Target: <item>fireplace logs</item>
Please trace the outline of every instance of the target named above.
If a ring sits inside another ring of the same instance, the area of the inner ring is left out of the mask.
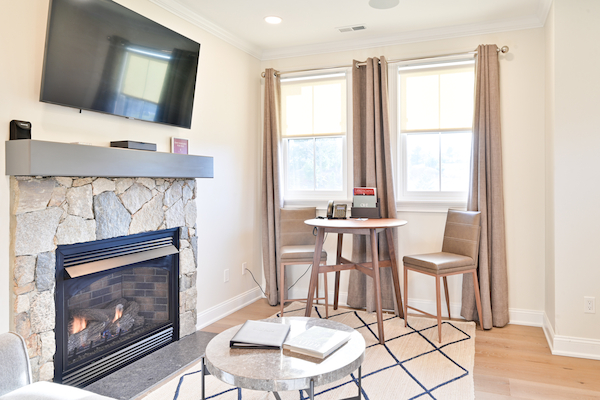
[[[75,354],[89,350],[97,344],[110,340],[130,331],[135,328],[143,326],[145,318],[138,314],[140,308],[137,302],[121,298],[112,301],[102,308],[88,308],[71,310],[68,328],[69,333],[68,342],[68,354],[76,353]]]

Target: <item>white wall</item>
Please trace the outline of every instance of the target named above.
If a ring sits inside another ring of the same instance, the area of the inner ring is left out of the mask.
[[[600,218],[598,175],[600,168],[600,134],[598,126],[598,116],[600,101],[600,80],[597,75],[600,62],[600,44],[597,39],[600,35],[600,2],[589,0],[572,1],[556,0],[554,4],[554,122],[553,132],[554,186],[555,282],[555,333],[560,336],[576,337],[596,340],[597,357],[600,357],[600,309],[594,314],[583,314],[583,296],[594,296],[600,302],[600,270],[597,254],[600,232],[598,225]]]
[[[247,261],[250,269],[259,274],[261,269],[259,204],[260,172],[260,76],[260,62],[253,57],[145,0],[119,0],[121,4],[200,43],[201,49],[193,117],[191,130],[166,126],[84,111],[38,102],[48,9],[48,0],[2,2],[2,12],[8,16],[0,27],[2,61],[0,65],[0,125],[5,127],[4,141],[9,139],[8,126],[11,119],[32,121],[32,139],[63,142],[86,142],[107,147],[110,141],[127,139],[156,143],[159,151],[169,152],[171,136],[188,138],[190,154],[214,156],[215,179],[197,179],[198,191],[198,313],[254,288],[253,282],[241,276],[241,263]],[[9,178],[4,175],[5,149],[2,140],[0,157],[0,333],[10,328],[8,305],[12,288],[9,267]],[[223,271],[230,268],[231,277],[229,283],[223,283]]]
[[[262,62],[262,69],[272,67],[278,70],[290,70],[338,65],[350,65],[353,59],[364,60],[368,57],[384,55],[389,60],[410,58],[475,50],[479,44],[496,43],[499,47],[506,45],[510,47],[510,53],[500,56],[500,76],[505,198],[507,253],[509,284],[509,304],[515,321],[540,324],[544,308],[544,176],[545,171],[544,162],[544,92],[545,46],[544,29],[535,29],[400,45],[352,51],[266,61]],[[400,235],[398,249],[398,256],[440,250],[446,213],[399,212],[399,217],[408,221],[407,225],[399,230]],[[415,274],[410,280],[409,294],[414,301],[434,305],[435,287],[431,278]],[[460,303],[461,277],[449,277],[450,295],[452,303]],[[330,237],[326,247],[330,254],[335,258],[335,241]],[[307,292],[307,284],[300,291]]]

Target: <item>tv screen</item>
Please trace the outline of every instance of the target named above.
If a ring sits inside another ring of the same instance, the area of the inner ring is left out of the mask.
[[[51,0],[45,52],[40,101],[131,118],[187,128],[191,127],[192,112],[200,44],[142,16],[110,0]]]

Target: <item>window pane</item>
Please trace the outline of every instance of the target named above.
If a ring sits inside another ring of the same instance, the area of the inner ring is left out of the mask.
[[[474,97],[474,72],[461,72],[459,73],[450,73],[440,75],[440,128],[444,129],[463,128],[469,128],[472,126]]]
[[[288,172],[287,176],[288,180],[288,188],[293,191],[304,190],[314,190],[314,139],[290,139],[288,142],[288,150],[287,154],[288,158]]]
[[[316,190],[342,190],[343,186],[342,183],[343,175],[342,171],[343,165],[342,155],[343,149],[343,138],[335,137],[337,138],[316,138],[315,160],[316,168]]]
[[[468,132],[465,133],[441,134],[441,172],[442,176],[441,183],[441,191],[467,191],[468,187],[470,172],[471,140],[472,134]]]
[[[425,76],[419,76],[407,77],[405,80],[405,87],[404,110],[402,118],[403,120],[403,129],[410,130],[439,129],[439,75],[427,75]]]
[[[408,191],[439,191],[439,134],[411,134],[406,137],[406,170],[407,181],[406,183]]]

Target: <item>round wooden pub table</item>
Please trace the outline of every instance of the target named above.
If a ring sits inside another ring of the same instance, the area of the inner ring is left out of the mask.
[[[390,267],[392,271],[393,286],[397,304],[397,308],[401,318],[403,318],[402,296],[400,291],[399,276],[396,260],[395,244],[393,238],[392,229],[407,224],[406,220],[391,218],[369,219],[322,219],[316,218],[304,221],[307,225],[317,227],[317,236],[307,301],[305,316],[310,317],[319,273],[335,272],[335,284],[334,309],[338,309],[340,271],[347,270],[357,270],[373,278],[375,285],[375,299],[379,341],[382,345],[385,341],[384,336],[381,295],[380,268]],[[366,235],[370,236],[371,252],[371,262],[355,263],[342,257],[343,233],[357,235]],[[338,233],[336,265],[320,265],[320,257],[326,233]],[[385,231],[388,245],[389,260],[379,260],[377,232]]]

